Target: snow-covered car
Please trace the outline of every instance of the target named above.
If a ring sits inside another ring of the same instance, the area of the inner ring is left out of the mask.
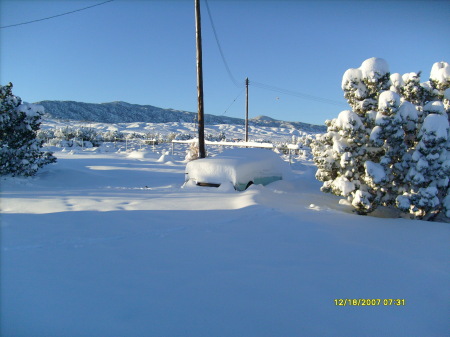
[[[227,150],[214,157],[199,159],[189,162],[186,167],[185,175],[185,184],[192,183],[201,186],[219,187],[223,184],[232,184],[236,190],[243,191],[253,184],[259,184],[266,185],[278,180],[282,180],[285,174],[289,169],[289,165],[281,159],[279,155],[268,149],[246,148],[240,148]]]

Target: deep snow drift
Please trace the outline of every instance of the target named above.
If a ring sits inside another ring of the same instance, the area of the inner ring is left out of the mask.
[[[27,179],[9,178],[1,180],[1,271],[1,336],[357,336],[447,336],[450,310],[449,227],[447,223],[432,223],[394,218],[380,211],[374,216],[357,216],[336,197],[319,192],[320,184],[314,178],[315,168],[310,161],[295,159],[292,178],[265,186],[252,186],[244,192],[202,187],[183,189],[185,163],[181,154],[171,155],[167,147],[130,152],[103,152],[98,149],[57,151],[58,163],[45,167],[36,177]],[[337,306],[334,299],[382,299],[379,306]],[[384,299],[405,299],[405,306],[382,305]]]

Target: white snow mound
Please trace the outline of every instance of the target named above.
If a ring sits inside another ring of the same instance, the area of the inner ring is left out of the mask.
[[[290,169],[288,164],[281,159],[279,155],[270,150],[265,149],[247,148],[238,148],[224,151],[219,155],[215,157],[199,159],[189,162],[186,167],[186,173],[188,178],[199,182],[213,184],[220,184],[230,182],[234,185],[245,184],[249,182],[258,183],[255,181],[276,177],[280,179],[287,175]]]

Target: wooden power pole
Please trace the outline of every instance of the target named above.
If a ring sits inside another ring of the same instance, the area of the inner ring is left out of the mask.
[[[248,92],[249,80],[247,77],[245,81],[246,87],[246,110],[245,127],[245,142],[248,142]]]
[[[203,82],[202,59],[202,49],[201,26],[200,4],[200,0],[195,0],[195,8],[196,30],[196,46],[197,68],[197,81],[198,103],[198,129],[199,151],[199,158],[205,158],[206,156],[204,134],[204,113],[203,90]]]

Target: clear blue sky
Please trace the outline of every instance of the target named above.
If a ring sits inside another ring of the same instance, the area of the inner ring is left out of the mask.
[[[252,86],[254,81],[346,104],[340,86],[343,73],[349,68],[358,67],[368,57],[382,57],[389,63],[391,72],[402,73],[423,70],[422,81],[428,80],[432,64],[439,61],[450,61],[450,1],[259,1],[255,0],[231,1],[209,0],[209,5],[222,48],[233,76],[244,85],[245,76],[250,78],[250,116],[267,115],[273,118],[318,124],[335,117],[345,106],[332,105],[275,92]],[[118,101],[191,111],[197,111],[195,49],[194,0],[138,1],[116,0],[100,6],[48,20],[19,26],[1,29],[1,84],[13,82],[15,94],[28,102],[44,100],[69,100],[98,103]],[[216,44],[204,1],[202,7],[205,113],[221,115],[242,90],[233,84],[228,75]],[[47,17],[93,5],[103,1],[47,1],[1,0],[1,26],[9,25]],[[244,94],[226,111],[228,116],[245,117]]]

